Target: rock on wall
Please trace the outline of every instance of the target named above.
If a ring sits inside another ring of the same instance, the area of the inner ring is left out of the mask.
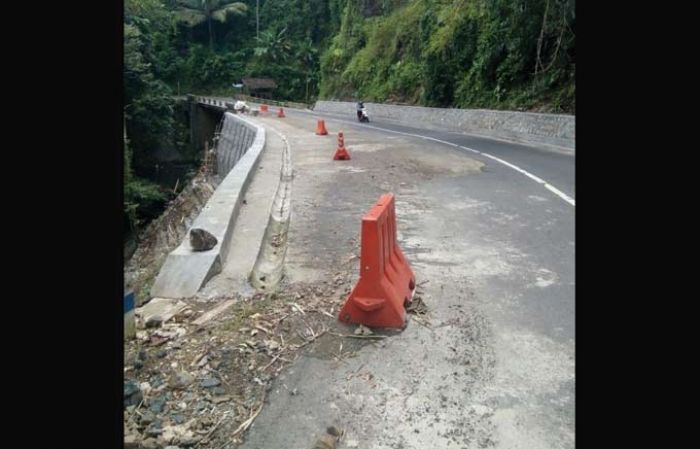
[[[221,173],[224,177],[199,214],[190,228],[199,228],[205,230],[216,238],[217,243],[213,248],[206,251],[193,251],[188,237],[168,255],[150,291],[151,297],[176,298],[188,298],[194,296],[201,287],[213,276],[221,271],[222,260],[226,258],[231,236],[244,195],[265,146],[265,128],[226,112],[220,138]]]

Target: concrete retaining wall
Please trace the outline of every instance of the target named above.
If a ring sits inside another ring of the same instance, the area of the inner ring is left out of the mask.
[[[498,111],[475,109],[452,109],[389,105],[370,103],[365,103],[370,119],[376,119],[403,125],[435,130],[452,131],[534,145],[549,146],[575,152],[575,116],[569,115],[530,113],[506,111]],[[354,117],[356,113],[356,103],[349,102],[317,101],[314,111],[333,113]]]
[[[217,173],[223,177],[227,175],[230,171],[245,153],[247,149],[251,146],[256,136],[257,131],[257,127],[245,121],[239,119],[232,114],[229,113],[224,115],[224,122],[222,126],[216,151],[217,153]]]
[[[213,276],[221,271],[222,262],[226,257],[231,236],[243,197],[265,146],[265,129],[239,116],[226,112],[219,144],[222,150],[222,171],[227,174],[193,223],[192,227],[205,229],[216,237],[218,242],[213,249],[201,252],[193,251],[189,242],[189,232],[183,242],[169,254],[156,279],[150,293],[150,297],[175,298],[186,298],[194,296],[201,287]]]

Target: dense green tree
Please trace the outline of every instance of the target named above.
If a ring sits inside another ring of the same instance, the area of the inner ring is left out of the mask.
[[[209,48],[213,51],[214,39],[214,35],[212,27],[212,21],[216,21],[221,23],[225,23],[230,15],[244,15],[248,11],[248,7],[245,3],[239,2],[229,2],[225,0],[177,0],[178,8],[175,12],[176,19],[190,27],[195,27],[207,21],[209,40]]]
[[[124,46],[124,72],[123,76],[125,105],[124,114],[124,209],[126,221],[130,230],[136,230],[138,226],[145,218],[155,215],[167,199],[158,186],[135,174],[135,168],[147,164],[154,152],[161,144],[164,136],[172,135],[174,127],[172,91],[166,83],[157,76],[154,67],[160,65],[153,44],[172,31],[169,21],[170,15],[159,0],[125,0]]]
[[[125,132],[129,142],[125,154],[125,192],[132,224],[144,219],[163,200],[159,190],[138,175],[148,176],[143,167],[152,167],[156,153],[165,146],[187,147],[187,129],[175,119],[174,94],[234,94],[231,84],[244,76],[273,77],[279,86],[274,94],[277,99],[312,102],[315,98],[346,99],[451,107],[505,109],[571,113],[575,111],[575,0],[240,0],[124,0],[124,70]]]
[[[257,45],[254,50],[254,54],[266,62],[283,63],[290,57],[292,47],[285,34],[288,29],[284,28],[278,32],[275,30],[268,30],[261,32],[260,37],[256,37]]]

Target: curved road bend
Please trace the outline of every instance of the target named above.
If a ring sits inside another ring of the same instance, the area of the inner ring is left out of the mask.
[[[292,211],[300,222],[290,230],[289,275],[293,282],[296,266],[313,265],[312,244],[323,241],[324,222],[338,234],[356,235],[360,214],[348,221],[346,209],[335,219],[331,208],[304,209],[304,195],[365,212],[380,191],[390,189],[396,194],[399,239],[404,251],[424,289],[424,298],[431,311],[432,327],[409,326],[399,338],[387,339],[384,347],[366,346],[348,366],[335,367],[310,357],[301,359],[277,384],[300,390],[300,395],[274,394],[247,436],[244,447],[302,447],[312,430],[334,423],[349,430],[343,447],[374,448],[574,448],[575,363],[575,253],[574,156],[527,146],[447,132],[423,130],[379,122],[360,124],[348,117],[286,109],[287,118],[265,117],[257,119],[287,136],[291,144],[295,174]],[[331,152],[338,130],[344,130],[346,145],[354,159],[348,164],[328,164],[325,156],[319,157],[319,145]],[[359,369],[372,371],[373,387],[357,382],[351,374]],[[325,118],[331,139],[313,136],[317,118]],[[304,234],[310,223],[320,223],[314,234]],[[294,248],[295,238],[308,252]],[[555,187],[559,195],[535,179]],[[471,170],[473,162],[481,164],[480,170]]]

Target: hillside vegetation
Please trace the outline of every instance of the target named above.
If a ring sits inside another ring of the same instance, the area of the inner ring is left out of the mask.
[[[321,58],[321,75],[320,94],[321,98],[362,98],[366,100],[424,105],[428,106],[552,111],[573,113],[575,108],[575,14],[573,1],[538,0],[362,0],[345,2],[339,28]]]
[[[123,71],[125,108],[125,209],[129,229],[157,214],[169,196],[165,190],[148,182],[149,174],[159,162],[157,154],[176,153],[195,164],[199,155],[188,154],[188,129],[172,97],[188,93],[234,95],[232,84],[247,76],[273,78],[279,86],[273,94],[278,99],[311,103],[317,99],[359,100],[443,107],[482,108],[575,113],[575,0],[124,0],[124,66]]]

